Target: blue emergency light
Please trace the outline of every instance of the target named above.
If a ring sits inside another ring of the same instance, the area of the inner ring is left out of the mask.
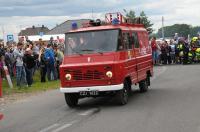
[[[78,24],[76,22],[72,22],[71,27],[72,25],[71,29],[72,27],[72,30],[74,30],[78,28]]]
[[[120,22],[116,17],[114,20],[113,18],[112,25],[119,25],[120,23]]]

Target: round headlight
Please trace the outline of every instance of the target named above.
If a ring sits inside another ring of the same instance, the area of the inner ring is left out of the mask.
[[[72,77],[71,74],[66,74],[65,77],[68,81],[71,80]]]
[[[111,71],[108,71],[106,74],[107,77],[112,78],[113,74]]]

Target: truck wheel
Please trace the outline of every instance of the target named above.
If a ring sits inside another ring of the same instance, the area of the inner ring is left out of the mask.
[[[129,86],[127,81],[125,81],[124,84],[124,88],[121,90],[117,92],[117,98],[118,102],[120,105],[124,105],[128,103],[128,99],[129,93],[128,94],[129,88]]]
[[[139,82],[139,88],[141,93],[147,92],[148,90],[148,79],[146,79]]]
[[[65,93],[65,100],[68,106],[71,107],[76,107],[78,103],[78,99],[79,99],[78,95],[74,93],[70,93],[69,95],[69,93]]]

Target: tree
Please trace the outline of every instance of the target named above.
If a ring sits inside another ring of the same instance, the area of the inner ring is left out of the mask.
[[[126,17],[133,19],[135,19],[136,18],[135,11],[131,10],[128,12],[124,9],[124,12],[126,12]]]
[[[187,37],[190,33],[191,37],[197,36],[198,32],[200,31],[200,27],[199,26],[195,27],[190,26],[192,25],[184,24],[175,24],[171,26],[168,26],[164,27],[165,35],[165,37],[174,37],[174,34],[177,33],[178,33],[180,37]],[[162,29],[161,27],[158,31],[157,35],[160,37],[162,37]]]
[[[192,37],[197,36],[199,35],[200,31],[200,26],[196,26],[192,28],[190,32],[190,34]]]
[[[144,24],[145,27],[149,33],[150,35],[153,31],[153,28],[151,27],[155,24],[151,23],[151,22],[146,15],[144,11],[143,11],[140,13],[141,23]]]
[[[150,35],[153,31],[152,25],[153,27],[153,25],[146,15],[144,11],[143,10],[140,14],[140,17],[139,15],[142,24],[144,24],[144,26],[147,30]],[[126,12],[126,17],[133,19],[136,19],[137,17],[135,13],[135,11],[131,10],[128,12],[124,9],[125,14]]]

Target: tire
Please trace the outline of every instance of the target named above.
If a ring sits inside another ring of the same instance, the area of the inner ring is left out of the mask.
[[[119,105],[124,105],[128,103],[129,91],[129,85],[127,81],[125,81],[124,84],[124,88],[121,90],[117,92],[117,98]]]
[[[139,82],[139,88],[141,93],[144,93],[148,91],[148,81],[147,80],[149,79],[146,79]],[[147,78],[148,78],[148,77],[147,76]]]
[[[65,100],[67,105],[72,108],[77,106],[78,105],[78,101],[79,97],[78,94],[70,93],[72,94],[66,93],[65,94]]]

